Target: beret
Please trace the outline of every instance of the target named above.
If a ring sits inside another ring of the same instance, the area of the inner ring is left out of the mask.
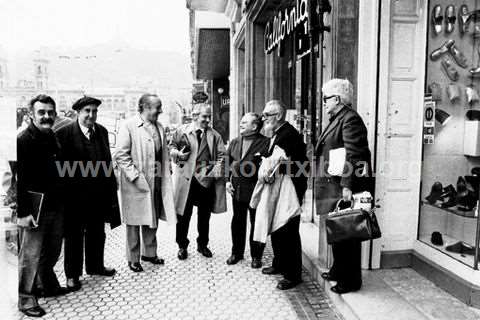
[[[86,96],[84,96],[76,101],[72,106],[72,109],[77,111],[81,109],[85,106],[90,105],[94,105],[98,106],[102,103],[101,100],[92,97]]]

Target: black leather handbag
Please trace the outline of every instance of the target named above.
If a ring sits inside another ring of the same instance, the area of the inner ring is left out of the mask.
[[[349,240],[365,241],[380,238],[381,236],[381,232],[373,209],[369,211],[362,209],[352,209],[353,201],[351,201],[351,206],[349,209],[339,210],[339,207],[343,200],[338,200],[335,211],[330,213],[329,214],[326,220],[327,243],[330,244],[342,241]]]

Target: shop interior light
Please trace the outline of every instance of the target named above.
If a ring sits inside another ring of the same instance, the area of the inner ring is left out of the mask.
[[[217,91],[221,96],[223,94],[224,90],[223,88],[219,87],[217,90]]]
[[[445,111],[441,109],[437,108],[435,111],[435,119],[443,126],[445,126],[451,118],[452,116]]]

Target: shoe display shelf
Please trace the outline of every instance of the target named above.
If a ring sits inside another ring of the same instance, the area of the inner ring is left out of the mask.
[[[422,201],[422,205],[424,205],[434,207],[438,209],[443,210],[449,213],[464,217],[477,219],[476,218],[475,215],[475,207],[473,210],[467,211],[463,211],[456,208],[456,206],[455,206],[448,208],[441,207],[441,205],[437,204],[430,204],[430,203],[426,201]]]

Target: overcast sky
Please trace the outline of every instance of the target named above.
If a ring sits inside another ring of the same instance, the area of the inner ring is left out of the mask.
[[[38,0],[0,0],[0,46],[10,54],[20,50],[31,50],[43,46],[50,46],[75,47],[96,44],[114,40],[123,40],[133,47],[157,49],[167,51],[174,51],[185,54],[189,54],[188,26],[188,11],[185,5],[185,0]]]

